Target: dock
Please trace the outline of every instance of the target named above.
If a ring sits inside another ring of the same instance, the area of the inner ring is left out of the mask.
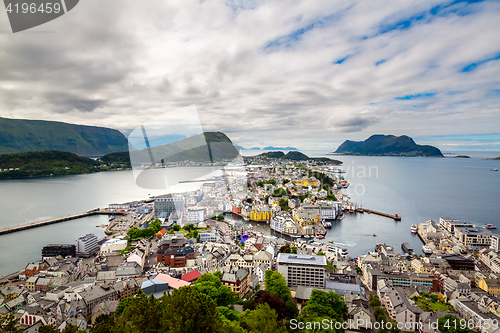
[[[127,213],[123,211],[112,211],[105,209],[94,209],[81,213],[49,219],[33,222],[28,223],[15,226],[5,227],[0,229],[0,235],[12,233],[20,231],[57,223],[95,215],[124,215]]]
[[[370,213],[386,217],[394,219],[396,221],[401,221],[401,216],[397,215],[398,214],[393,215],[380,212],[368,209],[364,208],[366,209],[362,209],[364,210],[362,211],[370,214]]]

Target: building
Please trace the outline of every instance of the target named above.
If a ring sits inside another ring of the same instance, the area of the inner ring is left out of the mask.
[[[500,250],[500,244],[499,235],[495,234],[492,234],[490,238],[491,239],[490,248],[492,251],[499,252]]]
[[[184,212],[185,201],[183,195],[174,195],[168,194],[166,195],[159,196],[154,199],[154,210],[155,218],[159,218],[163,216],[169,218],[171,214],[175,211],[180,212]]]
[[[410,304],[407,298],[401,289],[392,287],[385,292],[385,298],[384,303],[388,313],[391,318],[402,324],[402,331],[417,331],[420,320],[420,314],[424,312],[417,306]]]
[[[107,241],[101,246],[100,251],[101,254],[110,254],[114,252],[118,252],[124,250],[127,246],[128,243],[126,239],[124,239],[124,236],[119,236],[119,237],[111,239]]]
[[[455,232],[455,227],[471,228],[475,228],[475,225],[471,223],[465,222],[461,222],[458,220],[445,217],[441,217],[440,220],[440,225],[445,229],[452,234],[456,233]]]
[[[483,278],[479,283],[478,287],[485,291],[490,295],[494,296],[498,296],[500,293],[500,279]]]
[[[166,249],[162,248],[158,250],[157,255],[157,261],[163,261],[164,264],[169,266],[172,268],[178,268],[186,266],[186,260],[190,259],[194,259],[194,251],[191,246],[187,246],[182,248],[170,248]]]
[[[321,288],[325,288],[325,267],[327,263],[325,256],[279,253],[276,261],[277,263],[278,272],[282,274],[285,278],[289,287],[302,286],[307,286]]]
[[[492,234],[489,230],[480,229],[465,227],[459,227],[455,226],[454,236],[459,240],[462,245],[475,249],[479,249],[485,247],[489,247],[491,244],[491,240],[490,238]]]
[[[42,257],[51,257],[60,256],[58,255],[65,257],[69,256],[74,257],[76,256],[76,246],[73,244],[50,244],[48,245],[43,247],[42,250]]]
[[[191,207],[193,208],[188,208],[187,215],[187,222],[190,223],[197,223],[202,222],[207,219],[206,215],[205,208]]]
[[[229,287],[232,291],[238,294],[240,298],[243,298],[248,292],[250,288],[250,275],[249,270],[235,266],[227,266],[227,268],[223,269],[223,273],[221,281],[222,281],[222,285]]]
[[[449,255],[445,255],[441,258],[445,259],[453,270],[475,270],[475,264],[473,260],[469,258],[466,258],[460,255],[455,254],[451,254]]]
[[[99,250],[98,237],[93,234],[88,234],[82,237],[81,237],[75,241],[76,253],[80,256],[88,257],[92,255]]]

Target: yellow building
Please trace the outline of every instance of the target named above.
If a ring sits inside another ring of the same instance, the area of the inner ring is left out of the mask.
[[[485,291],[490,295],[494,296],[498,296],[500,293],[500,279],[489,279],[483,278],[479,283],[479,288],[480,288]]]
[[[257,221],[268,221],[272,218],[273,214],[273,212],[267,209],[253,207],[249,215],[249,219]]]
[[[302,187],[309,186],[316,187],[320,185],[320,183],[317,179],[313,177],[309,178],[305,178],[305,177],[301,179],[303,180],[297,181],[293,181],[293,184],[298,187]]]
[[[412,268],[417,272],[426,274],[431,273],[431,271],[433,267],[433,265],[427,262],[424,262],[418,259],[415,259],[411,261]]]

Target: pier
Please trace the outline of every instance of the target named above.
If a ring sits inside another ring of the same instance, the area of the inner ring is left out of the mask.
[[[368,209],[364,209],[360,208],[363,210],[359,212],[362,212],[370,213],[382,216],[394,219],[396,221],[401,221],[401,216],[397,215],[392,215],[376,211]],[[357,210],[359,211],[359,209]]]
[[[94,209],[81,213],[49,219],[33,222],[28,223],[15,226],[5,227],[0,229],[0,235],[6,234],[29,229],[35,228],[43,226],[62,222],[94,215],[123,215],[128,214],[124,211],[112,211],[105,209]]]

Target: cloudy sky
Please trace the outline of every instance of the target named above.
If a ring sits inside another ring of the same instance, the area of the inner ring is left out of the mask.
[[[115,128],[127,133],[144,122],[183,107],[195,104],[203,130],[222,130],[236,143],[245,147],[260,146],[293,146],[303,149],[333,149],[345,140],[362,140],[373,134],[407,134],[420,143],[437,145],[446,151],[475,149],[500,151],[500,1],[310,1],[191,1],[84,0],[64,16],[28,31],[12,34],[5,11],[0,12],[0,117],[53,120]]]

